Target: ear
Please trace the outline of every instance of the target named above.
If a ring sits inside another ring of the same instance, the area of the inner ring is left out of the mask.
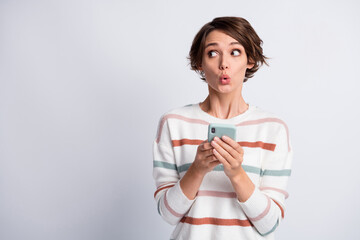
[[[250,69],[254,67],[254,64],[248,64],[247,67],[247,69]]]
[[[255,64],[250,58],[247,65],[247,69],[250,69],[254,67]]]

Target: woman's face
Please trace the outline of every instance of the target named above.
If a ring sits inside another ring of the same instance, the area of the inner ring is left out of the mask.
[[[214,30],[206,37],[204,53],[202,59],[202,64],[199,69],[204,72],[206,81],[211,88],[217,92],[222,93],[228,93],[240,88],[240,92],[241,90],[245,75],[246,69],[255,66],[252,64],[248,64],[248,60],[243,46],[233,38],[223,32],[216,30]]]

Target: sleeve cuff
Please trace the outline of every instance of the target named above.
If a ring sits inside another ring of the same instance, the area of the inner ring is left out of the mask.
[[[268,204],[268,200],[266,196],[256,187],[255,188],[255,189],[251,196],[244,202],[240,202],[238,199],[237,201],[240,205],[244,211],[247,216],[251,218],[258,216],[262,213],[267,206]]]
[[[188,199],[184,193],[183,192],[180,186],[180,181],[178,181],[175,185],[175,186],[168,190],[167,195],[167,199],[168,203],[176,212],[184,214],[188,211],[195,200],[196,198],[193,200]]]

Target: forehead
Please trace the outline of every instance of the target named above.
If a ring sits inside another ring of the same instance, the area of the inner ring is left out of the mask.
[[[208,44],[215,43],[218,45],[227,45],[240,44],[239,42],[230,36],[223,32],[218,30],[212,30],[207,36],[205,40],[205,48]]]

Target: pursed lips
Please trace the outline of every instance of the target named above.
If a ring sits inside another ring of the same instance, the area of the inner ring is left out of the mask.
[[[231,79],[227,74],[223,74],[220,78],[219,81],[220,79],[220,83],[226,85],[224,84],[229,84]]]
[[[230,79],[230,78],[227,74],[223,74],[220,78],[221,79]]]

